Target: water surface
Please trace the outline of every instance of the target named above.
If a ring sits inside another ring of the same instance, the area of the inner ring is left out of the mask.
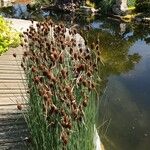
[[[100,90],[101,92],[98,115],[99,132],[102,137],[102,140],[107,150],[149,150],[150,148],[150,87],[150,58],[149,27],[133,25],[124,25],[127,27],[121,31],[121,26],[116,27],[112,24],[107,23],[107,27],[100,24],[99,29],[97,26],[98,22],[92,23],[94,28],[96,28],[100,35],[100,39],[102,48],[101,56],[104,63],[100,65],[100,75],[102,79],[101,88]]]

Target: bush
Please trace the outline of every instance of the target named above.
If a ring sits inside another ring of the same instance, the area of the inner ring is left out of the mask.
[[[150,13],[150,1],[148,0],[136,0],[136,5],[135,3],[136,9],[139,13],[140,12]]]
[[[111,12],[112,8],[113,4],[114,5],[116,1],[114,0],[94,0],[96,7],[99,8],[99,6],[102,10],[104,14],[105,13]]]
[[[135,1],[137,0],[128,0],[128,6],[135,6]]]
[[[8,21],[4,20],[4,19],[1,15],[0,17],[0,56],[3,52],[7,51],[9,47],[17,47],[19,45],[20,41],[19,33],[18,33],[10,27],[10,23]]]

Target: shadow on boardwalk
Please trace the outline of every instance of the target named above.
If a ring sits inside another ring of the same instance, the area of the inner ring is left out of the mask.
[[[22,54],[23,54],[23,51],[21,47],[17,47],[19,48],[11,49],[1,56],[0,57],[0,150],[26,150],[27,148],[25,139],[29,136],[28,135],[27,126],[24,119],[22,111],[18,110],[17,107],[17,103],[22,104],[22,106],[25,102],[24,98],[21,96],[26,96],[26,90],[24,73],[20,66]],[[13,58],[13,53],[17,53],[17,58]]]

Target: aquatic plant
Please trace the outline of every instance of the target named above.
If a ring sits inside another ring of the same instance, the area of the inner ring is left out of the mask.
[[[36,24],[36,28],[32,25],[24,34],[24,41],[23,45],[26,50],[23,56],[21,66],[26,73],[29,90],[29,105],[26,116],[27,122],[31,135],[32,148],[37,150],[58,149],[67,149],[76,150],[80,149],[85,150],[92,150],[94,147],[93,140],[94,134],[95,114],[96,84],[94,76],[96,69],[96,64],[97,60],[95,56],[94,52],[90,51],[86,44],[77,42],[79,36],[76,29],[66,29],[63,24],[55,25],[50,19]]]
[[[5,20],[4,19],[1,15],[0,18],[0,55],[4,52],[8,50],[9,47],[16,47],[18,46],[20,42],[20,38],[19,33],[15,31],[15,30],[10,27],[11,23]]]

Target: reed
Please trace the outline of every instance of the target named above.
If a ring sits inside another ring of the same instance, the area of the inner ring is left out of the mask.
[[[55,25],[50,19],[36,24],[36,27],[31,26],[24,34],[24,38],[23,45],[26,50],[23,56],[21,65],[26,74],[29,88],[29,106],[27,110],[26,120],[31,134],[31,149],[42,150],[52,149],[53,150],[65,149],[76,150],[80,149],[85,150],[90,150],[94,149],[93,139],[94,135],[95,114],[96,104],[95,106],[96,92],[96,81],[94,77],[96,69],[96,64],[97,60],[94,53],[88,50],[88,47],[83,48],[80,44],[78,44],[75,38],[77,31],[70,29],[67,36],[67,30],[63,24]]]

